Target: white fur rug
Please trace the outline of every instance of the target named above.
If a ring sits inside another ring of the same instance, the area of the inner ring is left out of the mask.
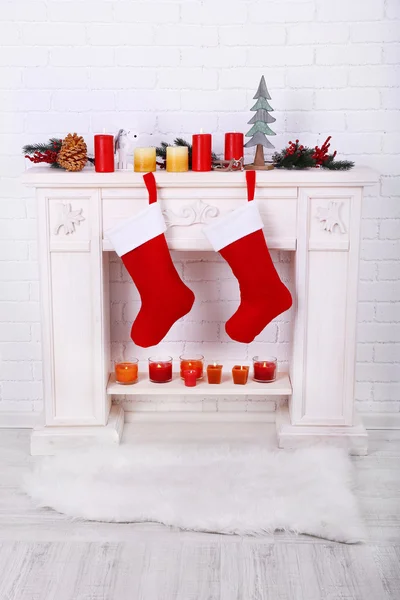
[[[114,522],[157,522],[183,529],[230,534],[261,534],[278,530],[285,530],[348,543],[360,542],[365,536],[352,486],[352,465],[345,452],[335,448],[321,447],[302,449],[295,452],[271,451],[261,447],[244,444],[227,445],[179,444],[171,443],[160,446],[148,445],[123,446],[41,459],[25,483],[25,490],[39,506],[52,508],[69,516],[83,519]]]

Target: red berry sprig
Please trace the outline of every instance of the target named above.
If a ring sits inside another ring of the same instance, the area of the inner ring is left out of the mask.
[[[45,152],[35,151],[35,152],[32,156],[28,155],[25,155],[25,158],[27,158],[34,163],[42,163],[42,162],[50,164],[56,163],[57,161],[58,152],[56,151],[49,150],[45,150]],[[55,146],[55,144],[52,145]]]
[[[325,161],[326,161],[330,158],[328,152],[330,145],[329,141],[330,143],[331,136],[328,136],[328,137],[320,148],[316,146],[313,154],[312,157],[316,162],[316,167],[323,165]],[[334,151],[332,158],[336,157],[336,151]]]
[[[300,154],[304,151],[304,147],[303,145],[299,145],[299,141],[300,140],[296,139],[294,144],[292,141],[289,141],[289,144],[285,152],[285,156],[291,156],[295,155],[300,156]]]

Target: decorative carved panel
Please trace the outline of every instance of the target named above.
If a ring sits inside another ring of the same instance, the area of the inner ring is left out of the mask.
[[[57,224],[54,229],[54,234],[57,235],[59,234],[61,228],[64,227],[64,231],[65,235],[72,234],[75,232],[76,225],[79,225],[81,221],[84,221],[85,219],[82,214],[83,209],[72,210],[70,203],[60,203],[59,220]]]
[[[341,234],[345,234],[346,230],[345,226],[340,216],[340,209],[343,203],[343,202],[334,201],[330,201],[326,207],[318,207],[316,217],[320,221],[322,229],[331,233],[333,233],[335,226],[337,226]]]

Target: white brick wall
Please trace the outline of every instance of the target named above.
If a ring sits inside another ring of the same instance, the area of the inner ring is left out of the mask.
[[[0,111],[0,411],[41,411],[40,333],[37,278],[35,206],[30,192],[19,181],[25,164],[19,151],[24,143],[76,131],[86,136],[90,150],[93,131],[125,127],[152,134],[154,142],[180,134],[188,136],[201,127],[214,133],[214,150],[222,151],[223,133],[228,129],[246,130],[251,100],[261,74],[266,76],[277,120],[275,144],[279,149],[294,136],[313,146],[332,133],[334,146],[342,155],[380,171],[381,182],[367,191],[364,210],[358,334],[357,399],[362,410],[373,412],[399,412],[400,282],[400,0],[311,0],[133,1],[1,0],[0,17]],[[203,336],[206,355],[224,356],[232,360],[247,359],[259,351],[273,352],[287,360],[290,342],[290,322],[277,320],[249,347],[232,343],[224,332],[222,320],[233,312],[237,298],[237,287],[229,278],[229,269],[215,257],[207,266],[200,256],[175,254],[179,270],[198,296],[194,313],[173,328],[164,345],[175,356],[185,348],[198,348],[197,337]],[[138,306],[136,293],[119,261],[111,263],[112,292],[113,352],[116,357],[125,345],[130,349],[127,333]],[[202,410],[272,410],[273,404],[250,400],[220,402],[210,397],[202,402]],[[275,255],[281,275],[290,282],[290,254]]]

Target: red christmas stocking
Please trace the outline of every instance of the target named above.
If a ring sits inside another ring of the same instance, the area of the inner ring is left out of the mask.
[[[140,310],[132,326],[131,337],[135,344],[142,347],[148,347],[158,344],[165,336],[174,323],[190,311],[194,301],[194,294],[181,280],[172,261],[165,237],[166,225],[157,198],[156,184],[153,173],[148,173],[143,177],[149,193],[149,207],[106,233],[115,250],[122,260],[139,292],[142,303]]]
[[[256,201],[253,200],[255,187],[255,171],[246,171],[249,203],[205,227],[204,232],[215,250],[219,252],[228,263],[239,283],[241,298],[240,305],[236,312],[227,322],[225,328],[228,335],[235,341],[246,343],[252,342],[275,317],[289,309],[292,304],[292,299],[289,291],[280,279],[271,259],[263,232],[263,224]],[[257,270],[253,267],[257,263]]]

